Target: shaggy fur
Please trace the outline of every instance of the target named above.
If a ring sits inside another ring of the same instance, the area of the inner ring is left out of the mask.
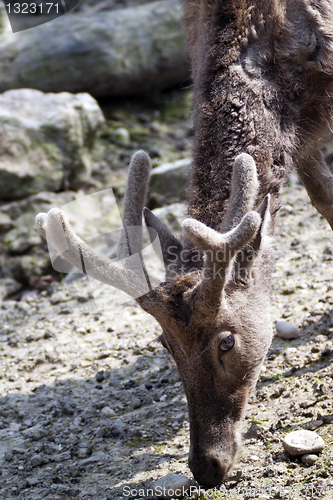
[[[325,0],[315,2],[308,0],[214,0],[208,1],[184,0],[184,21],[192,62],[195,93],[195,132],[194,159],[191,186],[189,190],[189,215],[217,229],[228,203],[230,181],[233,161],[236,155],[242,152],[250,154],[256,162],[261,187],[257,203],[269,192],[272,196],[272,213],[276,211],[278,204],[277,199],[284,180],[292,167],[310,156],[316,157],[318,140],[329,126],[332,113],[333,73],[333,2]]]

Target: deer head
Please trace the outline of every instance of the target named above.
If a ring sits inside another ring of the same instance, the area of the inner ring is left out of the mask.
[[[190,448],[189,465],[197,481],[206,486],[214,486],[222,482],[234,462],[239,442],[239,429],[249,395],[254,386],[271,339],[271,325],[268,313],[269,280],[263,286],[261,273],[269,267],[269,259],[265,244],[269,223],[269,195],[265,198],[256,211],[252,210],[259,190],[255,163],[251,156],[242,154],[235,158],[232,176],[230,201],[219,230],[214,230],[192,217],[183,221],[183,241],[178,241],[169,231],[144,205],[149,182],[150,158],[140,150],[132,157],[125,200],[122,233],[118,249],[118,259],[111,261],[95,252],[73,232],[61,209],[51,209],[48,214],[40,214],[35,218],[39,233],[72,265],[98,280],[118,288],[135,298],[142,308],[157,319],[162,328],[161,341],[173,357],[177,365],[188,401],[190,424]],[[149,230],[158,234],[166,272],[165,283],[158,284],[147,274],[141,253],[142,211]]]

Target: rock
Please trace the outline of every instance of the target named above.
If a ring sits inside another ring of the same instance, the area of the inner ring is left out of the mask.
[[[307,429],[311,431],[315,430],[324,424],[323,420],[313,420],[306,425]]]
[[[31,456],[30,464],[33,468],[46,464],[50,461],[49,460],[42,456],[38,454]]]
[[[122,127],[121,127],[114,130],[113,135],[115,142],[123,146],[125,146],[130,145],[130,141],[131,141],[129,132],[128,131],[128,130]]]
[[[121,0],[121,3],[117,0],[80,0],[73,12],[97,12],[122,8],[125,6],[129,6],[138,5],[142,4],[142,0]],[[144,3],[149,3],[147,2],[153,0],[144,0]]]
[[[105,453],[101,451],[95,453],[86,459],[80,460],[80,464],[81,466],[83,465],[94,464],[97,462],[108,462],[109,460],[109,456]]]
[[[112,417],[116,415],[115,411],[109,407],[104,407],[100,412],[102,416],[107,417]]]
[[[73,415],[75,412],[75,406],[73,404],[69,403],[65,403],[62,409],[63,414],[69,416]]]
[[[137,409],[141,407],[142,404],[141,400],[137,397],[133,397],[131,401],[131,405],[133,409]]]
[[[125,436],[127,432],[127,426],[123,423],[120,421],[116,421],[111,427],[109,431],[106,436],[107,437],[111,436],[112,437],[121,438],[125,437]]]
[[[6,298],[6,297],[14,294],[18,292],[19,292],[22,287],[22,285],[15,280],[11,278],[4,278],[0,279],[0,302]]]
[[[249,428],[245,434],[244,437],[247,439],[251,439],[255,438],[258,439],[262,438],[266,438],[269,433],[268,429],[266,428],[262,425],[258,423],[254,422],[252,422]]]
[[[279,321],[277,322],[276,323],[276,331],[277,331],[276,335],[281,338],[284,339],[295,339],[300,337],[300,334],[298,328],[294,324],[290,322]]]
[[[188,184],[188,175],[189,167],[191,163],[191,159],[184,159],[173,162],[164,164],[151,170],[150,185],[150,193],[149,197],[148,208],[154,208],[172,204],[184,199],[186,188]]]
[[[152,486],[156,497],[163,499],[168,500],[175,498],[191,497],[195,491],[197,487],[196,481],[190,479],[184,476],[172,473],[170,473],[164,477],[154,482]]]
[[[290,455],[294,456],[306,454],[316,453],[322,451],[325,446],[324,440],[320,436],[314,432],[307,430],[299,430],[297,431],[293,431],[286,435],[283,441],[283,447]]]
[[[38,485],[40,481],[40,478],[38,476],[35,476],[31,477],[27,477],[26,480],[27,486],[31,487],[34,486]]]
[[[25,437],[34,441],[37,441],[43,438],[47,433],[47,432],[40,423],[35,425],[36,426],[30,427],[22,431],[22,433]]]
[[[314,454],[306,454],[301,457],[302,463],[309,465],[311,465],[317,461],[318,460],[318,456]]]
[[[57,191],[65,187],[75,189],[88,180],[91,168],[91,156],[97,131],[104,122],[104,117],[96,101],[89,94],[81,94],[73,95],[66,92],[59,94],[45,94],[39,91],[30,89],[20,89],[6,92],[0,96],[0,123],[1,133],[0,156],[0,199],[19,199],[44,190]]]
[[[173,86],[184,81],[189,75],[189,62],[185,47],[184,35],[181,26],[182,9],[180,3],[163,0],[144,5],[115,11],[95,13],[69,13],[53,21],[19,33],[3,33],[0,37],[0,50],[3,55],[0,61],[0,92],[10,89],[21,88],[34,88],[47,92],[88,92],[96,97],[127,95],[145,93],[154,89],[161,89]]]
[[[52,456],[52,461],[61,463],[65,461],[65,460],[69,460],[72,458],[70,450],[65,452],[56,454]]]
[[[171,232],[176,233],[181,231],[181,224],[186,216],[186,208],[185,204],[179,203],[175,203],[161,208],[158,208],[152,211],[157,218],[162,222],[169,228]]]
[[[97,382],[101,382],[104,381],[105,377],[104,378],[104,373],[105,372],[101,371],[97,373],[96,376],[96,380]]]
[[[12,451],[6,451],[4,455],[5,462],[6,461],[8,462],[12,461],[13,457],[13,455]]]

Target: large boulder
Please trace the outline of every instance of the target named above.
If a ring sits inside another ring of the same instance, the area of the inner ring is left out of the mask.
[[[0,91],[16,88],[28,87],[48,92],[88,92],[96,97],[138,94],[156,89],[163,89],[181,82],[189,76],[189,66],[185,48],[184,36],[180,22],[182,13],[180,3],[167,0],[162,0],[144,5],[118,10],[95,13],[79,13],[71,12],[47,23],[15,34],[7,32],[0,35]]]
[[[44,190],[57,191],[63,188],[69,188],[76,189],[90,177],[91,157],[94,147],[94,143],[97,131],[104,122],[104,117],[96,101],[88,94],[81,94],[73,95],[68,93],[52,94],[44,94],[40,91],[29,89],[22,89],[4,92],[0,97],[0,199],[18,199]]]
[[[176,203],[184,200],[187,186],[188,186],[189,171],[192,159],[188,158],[183,159],[161,165],[152,169],[150,179],[150,190],[148,203],[148,207],[151,209]]]

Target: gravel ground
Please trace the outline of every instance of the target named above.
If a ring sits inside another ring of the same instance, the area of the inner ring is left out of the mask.
[[[129,488],[137,497],[157,479],[172,471],[192,477],[187,465],[189,427],[186,401],[175,365],[169,355],[155,340],[160,332],[159,325],[123,293],[101,285],[93,294],[86,278],[74,282],[57,285],[38,296],[34,293],[26,295],[24,302],[6,301],[0,307],[0,500],[80,499],[109,500],[128,498]],[[273,321],[292,321],[300,328],[301,338],[289,341],[275,338],[269,352],[255,393],[252,397],[246,414],[243,445],[239,458],[228,480],[219,491],[202,493],[201,498],[230,499],[331,499],[333,494],[332,433],[333,368],[331,364],[333,353],[333,247],[330,228],[310,204],[304,190],[293,175],[282,199],[282,207],[274,245],[276,259],[272,309]],[[322,422],[316,431],[325,441],[326,447],[312,466],[302,464],[299,458],[292,458],[283,451],[282,439],[291,430],[312,427],[314,419]]]

